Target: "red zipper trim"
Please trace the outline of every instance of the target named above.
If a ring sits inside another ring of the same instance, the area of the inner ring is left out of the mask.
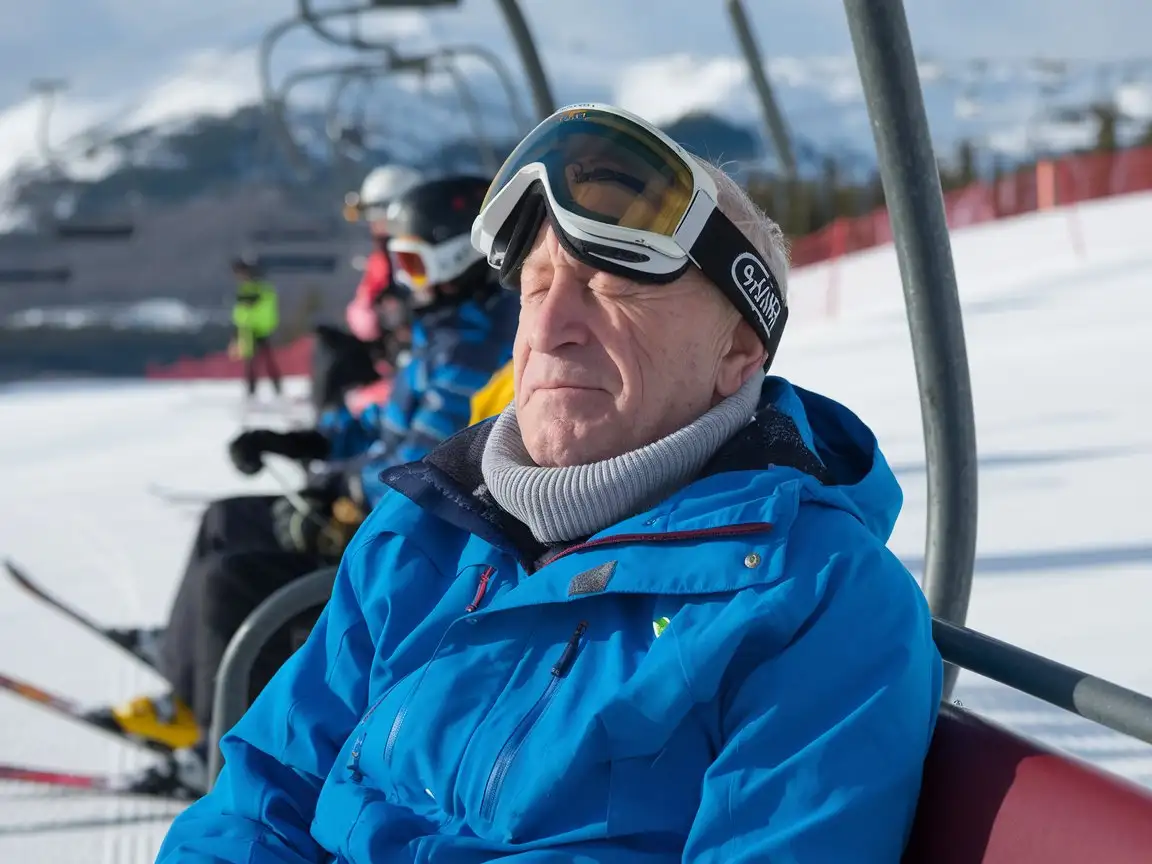
[[[591,540],[569,548],[550,560],[549,564],[575,553],[606,546],[634,543],[658,543],[681,542],[696,540],[729,538],[769,532],[774,528],[773,523],[746,523],[726,527],[672,532],[623,534]]]
[[[471,603],[467,606],[465,611],[469,613],[475,612],[478,608],[485,594],[491,578],[495,571],[494,567],[490,566],[481,574],[475,594]]]

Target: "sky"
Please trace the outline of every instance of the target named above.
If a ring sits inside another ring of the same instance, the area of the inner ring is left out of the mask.
[[[32,147],[37,112],[29,96],[28,82],[36,78],[64,78],[70,87],[53,118],[53,135],[60,140],[109,115],[149,123],[191,112],[226,113],[257,96],[256,46],[269,25],[294,13],[296,0],[38,0],[34,3],[0,0],[0,175]],[[721,105],[752,112],[751,94],[722,0],[520,0],[560,102],[606,98],[660,122],[690,110]],[[905,0],[915,47],[921,57],[1017,59],[1042,56],[1101,61],[1151,56],[1152,2],[1137,0]],[[795,70],[811,78],[813,57],[826,64],[817,84],[824,100],[860,101],[842,0],[745,0],[759,42],[777,78]],[[446,44],[481,43],[514,64],[516,60],[495,0],[463,0],[458,8],[428,12],[396,11],[374,14],[364,30],[413,50]],[[275,75],[332,53],[308,34],[286,37],[274,56]],[[320,9],[347,2],[313,0]]]

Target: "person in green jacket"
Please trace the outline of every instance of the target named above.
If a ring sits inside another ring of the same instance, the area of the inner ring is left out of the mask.
[[[262,358],[269,380],[278,396],[281,392],[281,376],[270,340],[278,327],[279,319],[278,299],[275,289],[269,282],[259,279],[255,262],[242,257],[232,261],[232,269],[238,281],[237,295],[232,318],[237,330],[231,353],[243,359],[249,396],[254,396],[257,388],[256,359]]]

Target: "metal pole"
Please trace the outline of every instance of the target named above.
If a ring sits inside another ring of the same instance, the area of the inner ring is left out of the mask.
[[[907,21],[902,0],[843,0],[874,135],[905,296],[920,396],[927,457],[928,515],[923,588],[935,616],[959,624],[964,623],[970,599],[977,529],[977,462],[972,396],[962,317],[937,165],[935,160]],[[945,696],[951,691],[958,670],[949,666],[945,678]]]
[[[937,619],[933,623],[933,637],[942,655],[951,663],[1030,695],[1118,732],[1152,744],[1152,698],[968,629]]]
[[[555,102],[534,40],[517,0],[497,0],[509,30],[517,46],[530,86],[538,121],[543,121],[556,110]]]
[[[210,737],[208,785],[211,789],[223,766],[223,757],[220,748],[221,739],[240,719],[248,709],[251,673],[259,654],[274,634],[302,613],[326,604],[330,596],[336,572],[336,567],[319,570],[286,585],[267,598],[249,615],[229,643],[217,672]]]
[[[759,48],[756,42],[745,10],[741,0],[728,0],[727,4],[729,13],[737,38],[746,61],[751,79],[761,105],[768,134],[786,179],[794,179],[798,170],[790,138],[783,117],[775,100]]]

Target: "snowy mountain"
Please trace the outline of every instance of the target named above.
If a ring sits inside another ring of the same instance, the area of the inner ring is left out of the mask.
[[[239,56],[227,63],[203,61],[181,79],[163,82],[130,104],[100,115],[63,97],[52,115],[61,131],[53,165],[46,164],[29,130],[39,110],[28,102],[0,116],[0,153],[0,229],[21,222],[21,213],[12,211],[29,181],[51,175],[56,182],[38,194],[51,196],[58,215],[68,215],[78,203],[58,186],[61,176],[88,183],[131,169],[131,183],[104,183],[104,202],[124,207],[134,194],[160,200],[184,197],[202,186],[253,179],[288,180],[294,163],[257,109],[254,65],[246,69]],[[987,159],[1019,160],[1037,152],[1081,148],[1095,141],[1099,125],[1093,106],[1113,106],[1119,115],[1118,133],[1122,143],[1145,134],[1152,119],[1152,64],[1119,69],[1088,63],[1057,65],[1028,61],[987,63],[922,60],[920,75],[939,156],[948,160],[962,140],[972,141]],[[396,78],[348,87],[335,113],[322,104],[328,93],[318,86],[296,88],[284,110],[285,122],[313,180],[331,170],[334,131],[344,134],[344,182],[351,184],[374,162],[396,160],[415,164],[486,168],[502,157],[524,127],[516,116],[530,116],[530,101],[521,86],[514,113],[491,71],[472,63],[463,67],[478,110],[465,112],[448,78]],[[740,166],[774,168],[743,63],[733,56],[703,60],[686,55],[652,58],[632,66],[625,79],[595,87],[554,82],[558,101],[605,100],[643,111],[699,153]],[[851,172],[870,172],[874,157],[858,76],[851,56],[818,58],[779,58],[768,63],[776,94],[789,125],[802,172],[812,173],[829,157]],[[661,83],[679,96],[675,106],[648,97]],[[716,97],[693,99],[691,87]],[[245,75],[254,82],[246,89],[240,85]],[[225,82],[237,83],[229,96]]]

